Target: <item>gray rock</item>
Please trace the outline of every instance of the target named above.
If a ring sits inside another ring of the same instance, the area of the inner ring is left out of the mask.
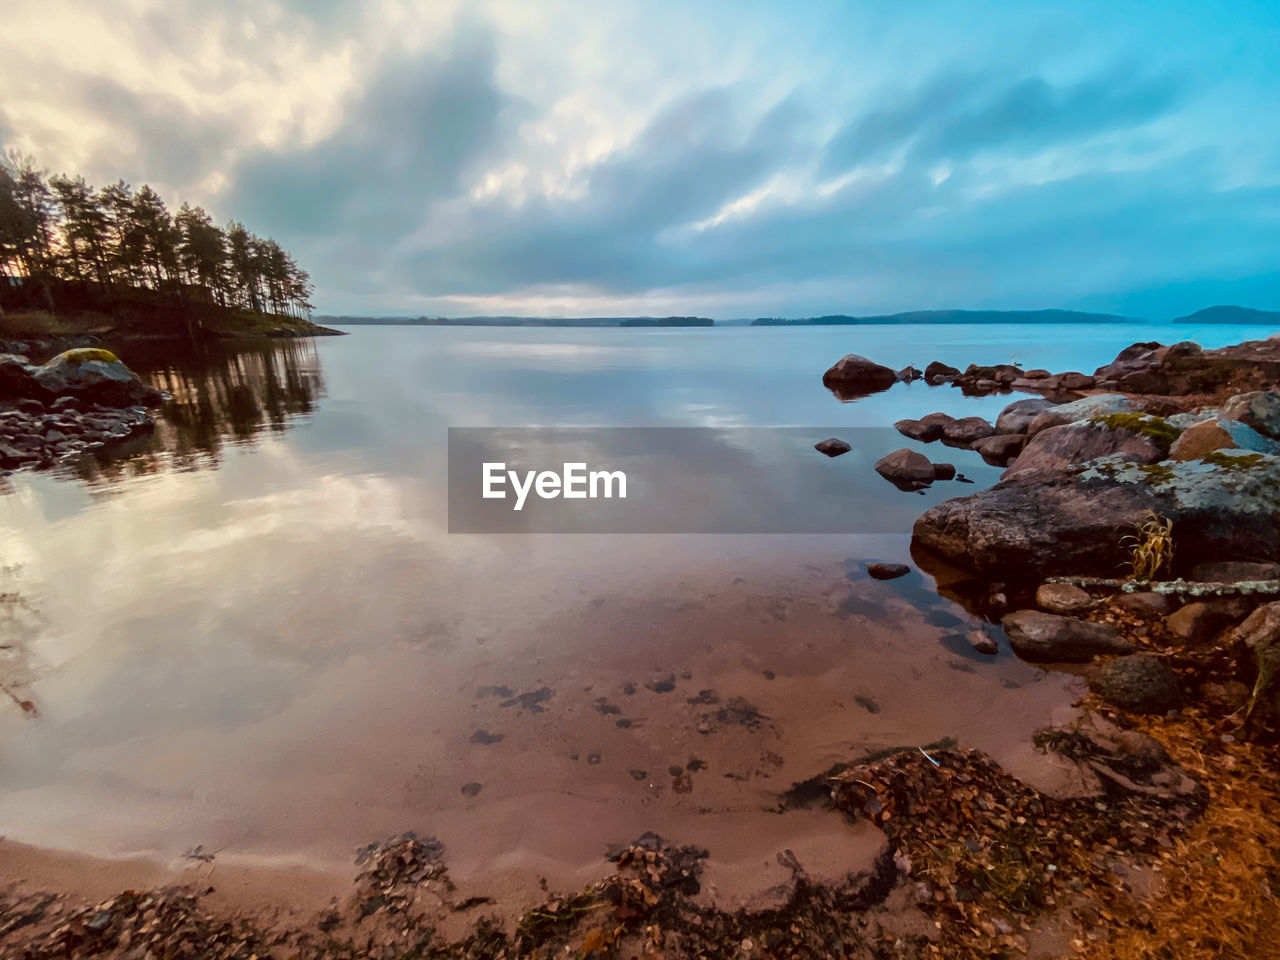
[[[995,432],[995,427],[983,418],[974,416],[951,420],[943,426],[942,439],[949,444],[967,446],[977,440],[992,436]]]
[[[994,436],[982,438],[972,442],[971,448],[980,454],[985,462],[994,466],[1005,467],[1017,458],[1023,447],[1026,437],[1020,434],[999,434]]]
[[[829,438],[815,444],[815,449],[829,457],[836,457],[848,452],[853,448],[846,442],[837,438]]]
[[[1039,414],[1056,406],[1050,399],[1035,397],[1016,401],[1006,406],[996,420],[995,427],[998,434],[1025,434],[1033,421]]]
[[[1207,420],[1188,427],[1169,448],[1168,458],[1175,460],[1197,460],[1217,450],[1236,449],[1255,452],[1280,453],[1280,443],[1265,436],[1246,424],[1235,420],[1221,418],[1214,420]]]
[[[33,377],[42,391],[51,396],[73,395],[86,402],[123,406],[141,403],[154,405],[160,403],[161,395],[158,390],[146,384],[111,352],[95,348],[78,348],[63,352],[32,372]]]
[[[874,465],[874,469],[884,478],[896,483],[912,483],[927,484],[933,481],[935,474],[933,463],[922,454],[905,447],[885,456]]]
[[[1152,619],[1165,616],[1171,612],[1175,604],[1167,595],[1148,591],[1132,593],[1123,593],[1113,599],[1112,606],[1132,616],[1147,619]]]
[[[1002,623],[1015,652],[1027,660],[1084,663],[1098,655],[1130,653],[1134,648],[1119,638],[1117,629],[1110,624],[1094,623],[1033,610],[1023,610],[1005,615]]]
[[[1025,471],[1039,470],[1058,471],[1102,457],[1115,456],[1127,461],[1148,464],[1163,460],[1167,452],[1163,444],[1140,431],[1126,428],[1113,429],[1105,423],[1083,420],[1050,427],[1037,431],[1027,442],[1021,453],[1005,473],[1006,477]]]
[[[1044,429],[1090,418],[1118,413],[1142,412],[1142,404],[1122,394],[1115,393],[1094,395],[1070,402],[1056,405],[1036,415],[1026,430],[1027,436],[1032,436]]]
[[[1225,419],[1241,422],[1261,434],[1272,439],[1280,440],[1280,391],[1271,390],[1250,392],[1232,397],[1221,407],[1221,416]]]
[[[1108,702],[1131,712],[1149,714],[1161,714],[1181,706],[1184,699],[1176,675],[1158,656],[1147,653],[1139,653],[1119,658],[1095,666],[1088,673],[1089,688]]]
[[[1061,472],[1031,471],[1015,474],[989,489],[938,504],[918,518],[913,529],[915,545],[936,554],[957,567],[997,579],[1040,579],[1056,574],[1114,576],[1125,572],[1128,556],[1121,542],[1122,533],[1151,510],[1171,520],[1176,540],[1175,575],[1192,563],[1239,558],[1280,558],[1280,527],[1274,520],[1280,512],[1280,458],[1258,453],[1237,459],[1225,455],[1218,463],[1168,461],[1148,466],[1107,458]]]
[[[1038,606],[1047,612],[1068,616],[1076,616],[1084,614],[1095,608],[1096,602],[1085,590],[1075,585],[1059,583],[1044,583],[1037,589],[1035,599]]]

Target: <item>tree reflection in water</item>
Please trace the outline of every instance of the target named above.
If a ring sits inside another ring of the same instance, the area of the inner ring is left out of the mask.
[[[66,464],[62,475],[94,484],[171,470],[195,470],[217,467],[226,444],[253,444],[264,431],[284,432],[295,419],[308,415],[324,391],[317,352],[311,339],[284,339],[232,344],[215,342],[195,345],[160,341],[127,343],[113,348],[141,377],[174,397],[157,415],[154,430]]]

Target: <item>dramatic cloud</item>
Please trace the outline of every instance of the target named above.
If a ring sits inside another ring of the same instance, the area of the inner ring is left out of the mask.
[[[315,276],[321,311],[376,313],[701,313],[719,316],[873,311],[938,306],[1072,306],[1168,316],[1223,299],[1280,308],[1273,252],[1280,233],[1280,154],[1266,132],[1280,92],[1280,69],[1268,52],[1280,24],[1274,6],[1242,0],[1228,20],[1195,3],[1173,3],[1157,23],[1143,4],[1084,1],[1059,8],[925,2],[903,14],[876,4],[816,3],[802,16],[757,5],[589,4],[575,0],[489,0],[485,5],[377,0],[361,5],[234,0],[213,12],[191,0],[20,3],[0,41],[0,143],[98,180],[146,181],[280,239]]]

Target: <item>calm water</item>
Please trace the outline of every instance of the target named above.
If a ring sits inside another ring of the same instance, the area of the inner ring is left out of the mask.
[[[891,326],[883,328],[599,330],[364,327],[345,337],[174,359],[158,347],[121,346],[122,357],[176,397],[158,430],[117,462],[8,478],[0,502],[6,705],[0,711],[0,822],[11,839],[105,855],[172,857],[199,843],[228,859],[298,861],[344,870],[354,846],[407,828],[442,836],[458,877],[485,890],[546,875],[566,884],[596,869],[603,845],[651,828],[689,839],[716,837],[712,855],[754,857],[761,842],[832,844],[828,820],[762,813],[786,787],[862,750],[955,736],[1014,767],[1029,763],[1025,734],[1070,706],[1073,679],[1002,657],[981,663],[962,638],[976,624],[918,573],[891,583],[870,582],[861,571],[866,560],[907,558],[907,524],[889,536],[460,536],[447,533],[445,439],[448,426],[761,426],[882,427],[935,410],[993,417],[1012,397],[969,398],[918,382],[843,405],[821,386],[821,371],[851,350],[892,366],[1002,361],[1089,372],[1135,339],[1196,339],[1210,347],[1266,335],[1257,328]],[[862,464],[829,461],[852,495],[879,480]],[[997,473],[966,450],[945,455],[980,483]],[[974,490],[940,483],[913,507]]]

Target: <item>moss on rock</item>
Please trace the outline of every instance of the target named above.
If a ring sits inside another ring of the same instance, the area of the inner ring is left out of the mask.
[[[1177,439],[1181,432],[1177,427],[1160,417],[1136,412],[1120,412],[1091,417],[1088,422],[1102,425],[1113,431],[1123,429],[1147,438],[1163,447],[1168,447]]]

